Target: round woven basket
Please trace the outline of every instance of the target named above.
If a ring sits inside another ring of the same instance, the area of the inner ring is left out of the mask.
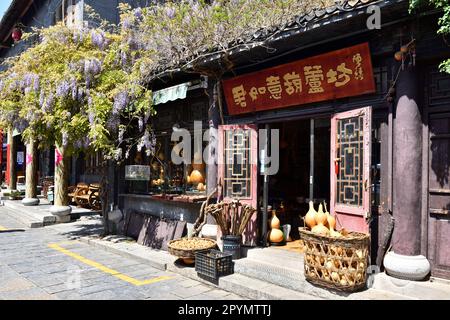
[[[305,277],[310,282],[331,289],[342,291],[352,292],[362,289],[366,286],[366,281],[370,239],[369,234],[354,232],[350,232],[344,237],[339,238],[315,234],[305,228],[299,228],[300,235],[305,244],[306,249],[305,254],[304,265]]]
[[[202,238],[192,238],[187,241],[193,240],[191,241],[193,241],[201,239],[203,241],[201,242],[206,242],[210,244],[207,247],[183,249],[177,248],[174,247],[174,244],[180,241],[186,241],[186,239],[177,239],[169,241],[168,246],[168,251],[169,253],[182,259],[185,261],[194,260],[195,258],[195,252],[205,250],[212,249],[216,247],[217,245],[216,241],[212,240],[213,239]]]

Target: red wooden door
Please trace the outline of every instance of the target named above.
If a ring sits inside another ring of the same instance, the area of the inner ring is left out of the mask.
[[[337,114],[331,119],[331,166],[330,170],[331,178],[331,212],[337,216],[337,228],[344,228],[350,231],[369,232],[369,227],[367,220],[370,214],[370,184],[371,134],[371,107],[362,108]]]
[[[433,276],[450,278],[450,173],[450,113],[438,114],[429,115],[429,193],[428,198],[429,204],[428,233],[428,257],[431,263]]]
[[[219,129],[218,173],[218,185],[222,186],[221,195],[225,202],[230,202],[235,199],[239,199],[241,203],[250,205],[257,209],[257,166],[258,146],[257,125],[221,125]],[[245,245],[256,246],[257,232],[256,214],[254,214],[243,234],[243,242]]]

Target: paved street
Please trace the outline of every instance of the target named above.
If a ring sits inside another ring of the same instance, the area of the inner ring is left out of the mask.
[[[238,295],[209,286],[174,273],[162,271],[136,261],[88,245],[69,238],[70,232],[64,233],[64,228],[71,229],[70,224],[34,229],[28,229],[10,217],[11,213],[4,207],[0,207],[0,299],[132,299],[169,299],[173,300],[186,299],[206,300],[219,299],[241,299]]]

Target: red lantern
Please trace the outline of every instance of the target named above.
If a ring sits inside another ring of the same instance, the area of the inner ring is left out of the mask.
[[[12,39],[16,42],[20,41],[22,37],[22,33],[23,34],[21,29],[16,27],[16,28],[13,29],[12,34]]]

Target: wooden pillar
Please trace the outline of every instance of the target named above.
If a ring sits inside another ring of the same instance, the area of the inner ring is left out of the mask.
[[[385,256],[384,265],[388,274],[395,277],[413,280],[422,280],[430,272],[430,265],[426,257],[421,255],[421,211],[422,189],[422,119],[421,112],[418,102],[419,93],[417,69],[408,65],[400,74],[396,89],[396,104],[393,133],[393,216],[395,220],[392,241],[392,251]]]
[[[208,172],[207,179],[207,194],[211,193],[217,185],[217,175],[218,169],[216,159],[218,155],[218,126],[220,123],[220,112],[218,103],[219,95],[217,91],[221,89],[216,81],[209,81],[208,89],[209,99],[208,119],[209,127],[209,142],[208,163],[207,168]]]
[[[14,141],[13,130],[12,126],[8,130],[8,167],[9,185],[9,189],[12,190],[16,190],[17,188],[17,183],[16,162],[17,157],[16,150],[16,145]]]
[[[400,72],[400,77],[397,83],[397,104],[395,112],[394,127],[394,141],[393,194],[393,214],[396,222],[393,237],[393,248],[396,253],[406,255],[420,255],[421,212],[422,158],[422,122],[421,113],[418,103],[418,80],[415,68],[410,67]]]
[[[55,195],[55,206],[69,206],[69,200],[67,194],[68,194],[67,190],[69,181],[69,174],[68,170],[69,164],[69,158],[67,157],[65,148],[61,146],[57,146],[55,149],[55,191],[54,189]]]
[[[71,218],[70,219],[71,208],[69,205],[68,191],[69,173],[68,169],[69,167],[69,158],[66,151],[65,147],[56,145],[55,150],[55,172],[54,195],[54,206],[50,210],[51,213],[57,217],[57,222],[70,222]]]
[[[35,140],[31,139],[26,146],[26,187],[25,198],[22,202],[23,204],[28,206],[35,205],[39,205],[39,200],[37,197],[37,170],[38,162],[37,149],[37,145]]]

